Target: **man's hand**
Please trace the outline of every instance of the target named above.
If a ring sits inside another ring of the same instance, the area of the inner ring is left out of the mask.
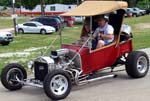
[[[102,33],[98,33],[98,37],[101,37],[102,35]]]

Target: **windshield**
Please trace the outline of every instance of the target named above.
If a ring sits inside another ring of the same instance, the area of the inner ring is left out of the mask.
[[[37,21],[36,25],[39,26],[43,26],[43,24],[42,23],[38,23]]]

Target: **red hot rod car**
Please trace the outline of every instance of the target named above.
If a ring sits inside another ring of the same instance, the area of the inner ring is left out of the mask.
[[[113,70],[116,66],[121,65],[125,65],[125,68],[128,75],[133,78],[139,78],[144,77],[147,73],[149,69],[149,60],[147,54],[141,51],[133,51],[132,39],[133,38],[130,27],[122,24],[124,18],[125,10],[127,7],[127,3],[120,1],[85,1],[75,9],[71,11],[61,15],[62,16],[84,16],[86,20],[88,17],[89,21],[91,30],[86,40],[81,42],[76,42],[72,44],[61,44],[61,49],[56,50],[51,52],[51,56],[40,56],[32,62],[30,62],[28,67],[34,69],[34,79],[27,78],[27,74],[25,70],[21,65],[16,63],[8,64],[3,70],[1,76],[1,81],[5,88],[12,90],[16,90],[21,89],[23,85],[28,85],[40,87],[43,87],[45,92],[48,97],[54,100],[58,100],[66,98],[70,92],[73,84],[80,85],[97,80],[108,77],[114,77]],[[114,30],[114,38],[113,42],[108,45],[93,50],[91,45],[92,41],[92,34],[97,26],[95,22],[98,16],[104,14],[109,14],[109,24],[113,26]],[[111,70],[111,75],[97,76],[93,76],[96,72],[101,71],[107,69]],[[60,36],[61,38],[61,33]]]

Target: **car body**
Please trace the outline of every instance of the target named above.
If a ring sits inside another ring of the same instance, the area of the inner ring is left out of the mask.
[[[46,15],[44,16],[40,16],[43,17],[52,18],[57,19],[57,20],[60,24],[60,26],[58,26],[63,28],[64,26],[64,19],[63,18],[59,16],[54,16]]]
[[[0,32],[0,44],[3,45],[7,45],[14,40],[12,39],[14,38],[12,33],[8,32]]]
[[[127,73],[131,78],[140,78],[146,76],[149,69],[149,59],[146,53],[142,51],[133,51],[131,27],[122,24],[126,7],[127,9],[127,3],[122,1],[85,1],[79,6],[71,11],[61,15],[62,16],[84,16],[90,19],[91,25],[90,23],[91,29],[90,36],[81,44],[76,44],[72,43],[72,44],[66,43],[68,44],[63,44],[61,37],[61,31],[60,34],[60,42],[61,48],[56,50],[52,50],[50,55],[45,55],[43,54],[34,60],[33,60],[28,63],[28,67],[32,70],[34,74],[34,78],[27,79],[27,74],[23,67],[19,64],[15,63],[8,64],[3,70],[1,76],[1,80],[4,87],[10,90],[17,90],[22,88],[22,85],[29,85],[38,87],[42,87],[47,96],[53,100],[60,100],[66,98],[69,94],[73,85],[82,85],[98,80],[111,77],[116,77],[113,71],[114,71],[115,67],[119,66],[124,65]],[[92,33],[97,27],[95,22],[98,17],[103,14],[109,14],[109,24],[114,27],[114,41],[108,45],[93,50],[91,45],[92,41]],[[108,69],[111,71],[106,73],[103,72]],[[52,47],[49,46],[47,50]],[[114,11],[115,9],[115,13],[111,13]],[[100,75],[95,75],[98,73]],[[89,7],[88,9],[87,11],[87,7]],[[117,72],[115,69],[115,73]],[[8,82],[12,82],[11,84]]]
[[[73,26],[75,22],[75,18],[71,16],[66,16],[62,17],[64,18],[64,26],[72,27]]]
[[[126,12],[127,14],[127,15],[131,13],[132,13],[132,16],[136,17],[141,16],[141,14],[139,10],[133,10],[133,8],[127,8]]]
[[[57,32],[59,30],[61,26],[61,22],[58,18],[54,18],[46,16],[41,16],[39,17],[34,18],[30,21],[36,21],[42,23],[44,25],[51,26],[55,28]]]
[[[150,9],[147,9],[146,12],[146,14],[150,14]]]
[[[75,19],[75,23],[83,23],[84,19],[84,17],[80,16],[75,16],[74,19]]]
[[[141,15],[145,15],[146,14],[146,10],[143,10],[137,7],[132,8],[134,11],[139,12],[140,12]]]
[[[42,33],[40,34],[54,33],[55,32],[55,28],[53,27],[44,25],[38,22],[32,21],[28,21],[30,22],[26,22],[22,24],[18,24],[17,27],[18,34],[19,33]]]

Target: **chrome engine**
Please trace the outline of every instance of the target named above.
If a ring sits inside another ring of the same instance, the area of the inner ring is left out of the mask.
[[[58,49],[60,50],[52,51],[50,56],[42,56],[36,59],[33,63],[35,74],[35,78],[42,81],[44,80],[44,78],[48,72],[58,69],[62,69],[65,70],[69,68],[74,68],[75,66],[73,62],[70,62],[70,61],[72,58],[69,53],[70,53],[69,49]]]
[[[69,49],[58,49],[60,50],[53,51],[51,52],[51,56],[43,57],[43,56],[38,58],[38,59],[35,60],[35,62],[44,63],[48,65],[48,70],[51,71],[55,69],[64,69],[68,68],[68,67],[70,64],[69,59],[70,61],[71,57],[69,57]]]

